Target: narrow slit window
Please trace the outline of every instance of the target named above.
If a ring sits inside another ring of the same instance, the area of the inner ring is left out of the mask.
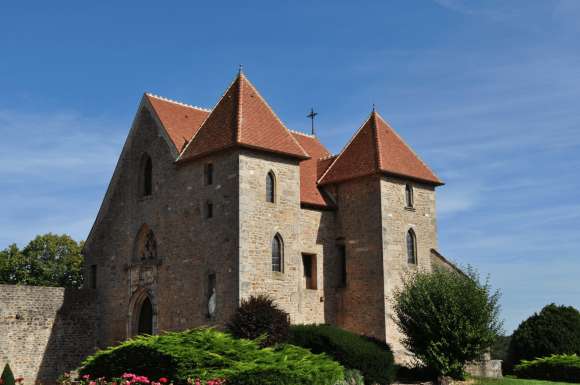
[[[148,196],[152,195],[153,185],[153,177],[152,175],[153,171],[153,167],[151,157],[145,155],[143,166],[143,177],[142,196]]]
[[[409,184],[408,183],[405,187],[405,195],[406,207],[411,208],[412,208],[414,204],[413,199],[414,201],[413,193],[413,189],[411,185]]]
[[[417,247],[416,236],[413,230],[411,228],[407,233],[406,237],[407,249],[407,262],[410,264],[417,264]]]
[[[283,272],[283,243],[280,235],[278,234],[272,239],[272,271],[277,272]]]
[[[205,184],[207,185],[211,185],[213,184],[214,174],[213,176],[214,171],[213,164],[211,163],[209,163],[205,165]]]
[[[266,201],[272,203],[276,202],[275,201],[275,178],[274,174],[271,170],[267,175],[266,180]]]
[[[214,211],[214,207],[212,202],[210,201],[209,200],[206,204],[206,218],[209,219],[213,217]]]

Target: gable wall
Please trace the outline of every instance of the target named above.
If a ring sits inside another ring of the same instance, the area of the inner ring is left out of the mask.
[[[100,223],[96,226],[85,250],[87,255],[86,267],[97,263],[97,289],[99,301],[99,346],[107,346],[128,336],[133,325],[130,318],[134,309],[130,305],[139,291],[149,293],[156,312],[154,330],[178,330],[205,324],[220,324],[231,314],[237,303],[237,226],[237,155],[233,152],[216,154],[211,157],[189,163],[177,169],[167,142],[155,125],[149,113],[139,115],[130,145],[120,160],[120,172],[112,191],[110,204]],[[145,223],[152,229],[157,239],[158,261],[146,264],[137,262],[133,256],[135,239],[141,227]],[[144,151],[153,159],[153,194],[149,197],[140,197],[139,190],[141,171],[140,164]],[[217,309],[215,320],[207,317],[208,273],[215,273],[217,285]],[[205,187],[203,180],[204,164],[209,161],[214,162],[214,184]],[[214,202],[214,218],[204,219],[204,205],[209,198]]]

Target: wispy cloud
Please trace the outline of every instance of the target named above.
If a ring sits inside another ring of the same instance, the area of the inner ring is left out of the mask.
[[[3,182],[2,195],[0,202],[0,248],[14,242],[22,245],[38,234],[48,232],[68,233],[77,239],[82,239],[86,236],[94,218],[122,145],[126,130],[115,121],[101,117],[89,117],[73,112],[33,113],[10,110],[0,110],[0,131],[4,137],[0,155],[0,178]]]

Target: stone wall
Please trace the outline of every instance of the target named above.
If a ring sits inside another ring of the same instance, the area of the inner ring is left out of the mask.
[[[384,297],[385,315],[386,339],[395,353],[395,358],[400,362],[404,362],[408,359],[406,350],[400,343],[402,336],[394,322],[392,308],[392,294],[401,284],[405,276],[419,270],[424,271],[432,271],[432,264],[431,250],[437,248],[437,239],[435,201],[435,189],[431,186],[414,183],[395,178],[383,176],[380,181],[381,197],[381,208],[383,243],[384,256],[383,261],[385,278]],[[413,229],[416,236],[417,248],[417,265],[407,264],[406,234],[409,229]],[[413,187],[413,207],[407,209],[405,199],[405,183],[410,183]]]
[[[46,287],[10,285],[0,285],[0,368],[9,363],[15,375],[24,377],[24,383],[28,385],[38,382],[45,384],[54,383],[58,376],[77,367],[84,358],[95,350],[96,338],[94,291]]]

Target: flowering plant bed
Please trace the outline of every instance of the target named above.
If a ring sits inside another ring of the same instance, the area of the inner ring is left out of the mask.
[[[58,385],[173,385],[174,382],[165,377],[162,377],[156,380],[150,379],[146,376],[141,376],[131,373],[124,373],[121,377],[108,379],[104,377],[97,378],[93,378],[88,374],[83,375],[78,378],[73,378],[70,373],[65,373],[58,381]],[[187,381],[189,385],[225,385],[225,380],[219,379],[202,380],[198,378],[193,379],[188,379]]]

